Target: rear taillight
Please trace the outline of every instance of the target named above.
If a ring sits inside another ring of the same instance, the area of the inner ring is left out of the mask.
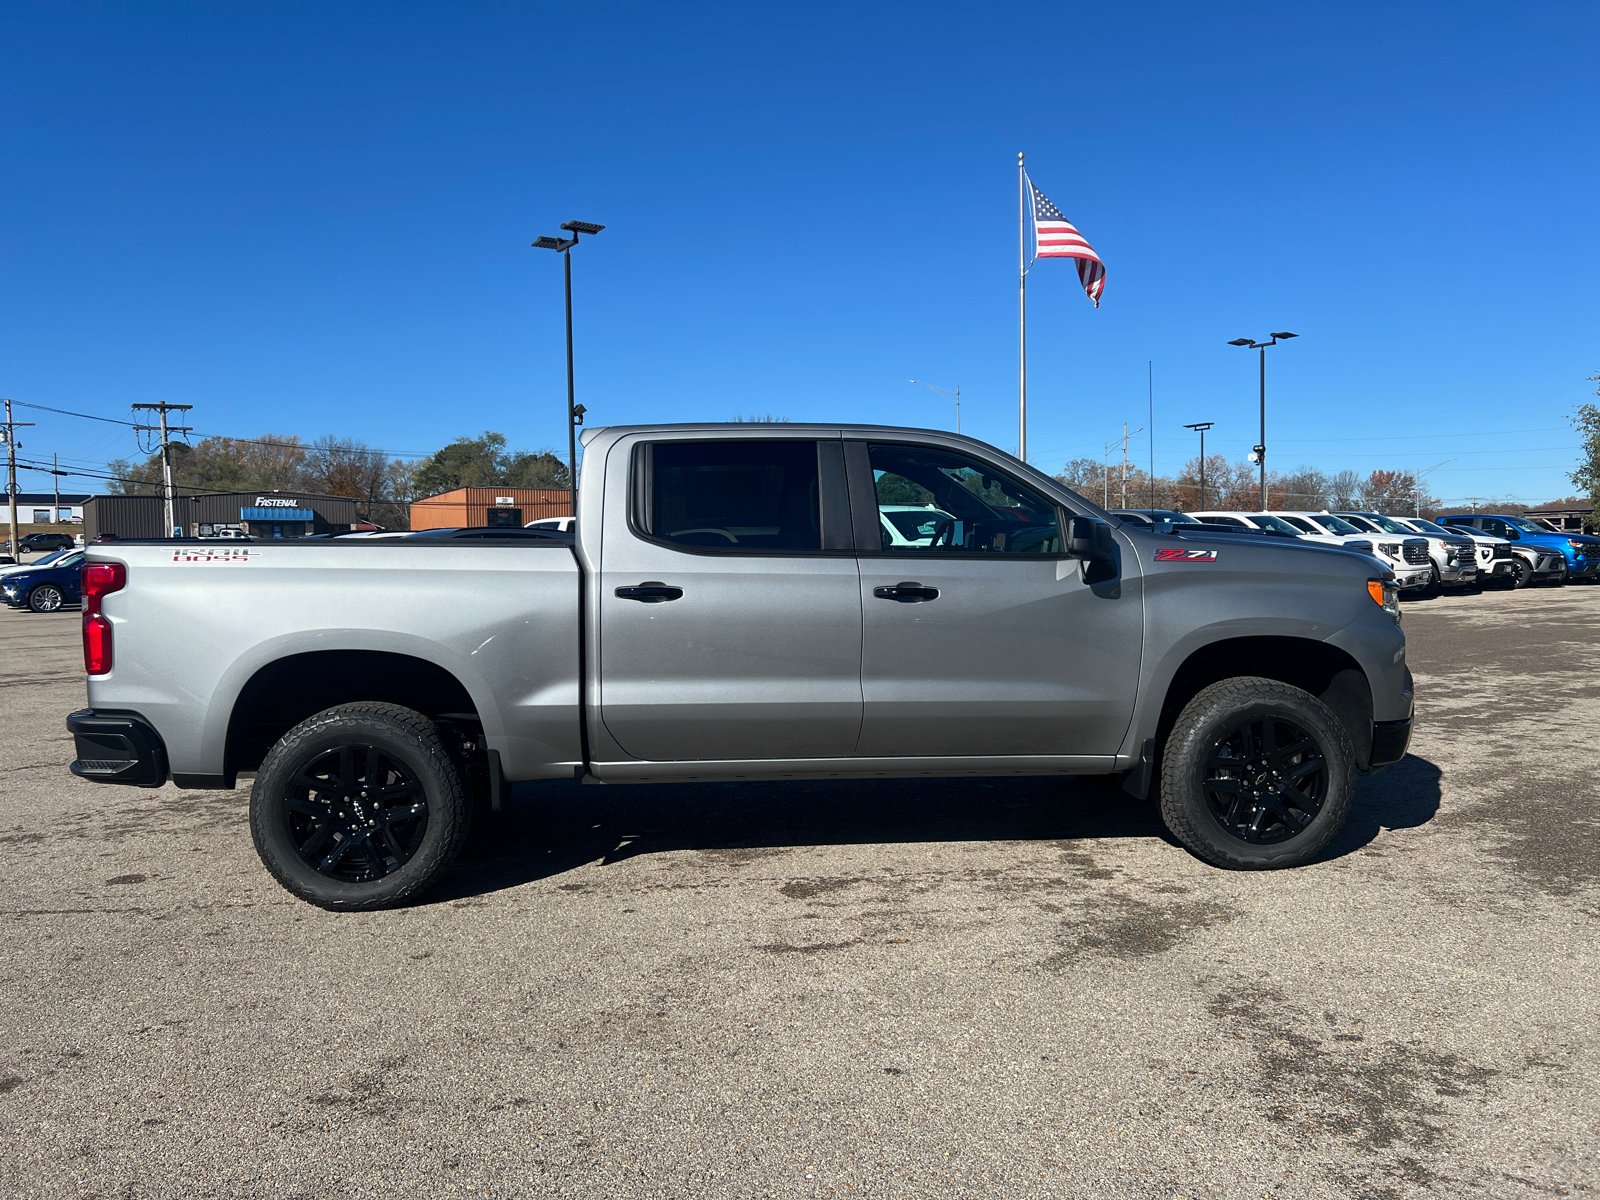
[[[113,652],[112,626],[101,610],[102,597],[121,589],[126,585],[126,567],[119,563],[90,563],[83,568],[82,588],[83,602],[83,646],[86,671],[91,675],[108,674],[112,668]]]

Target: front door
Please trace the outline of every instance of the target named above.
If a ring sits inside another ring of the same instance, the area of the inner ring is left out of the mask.
[[[632,513],[628,522],[606,518],[599,599],[601,708],[604,728],[631,759],[659,761],[846,757],[853,754],[861,723],[861,610],[858,569],[851,544],[841,442],[836,439],[721,438],[717,440],[664,439],[636,444],[630,458]]]
[[[1080,561],[1064,556],[1060,510],[1052,500],[977,458],[939,448],[890,443],[848,443],[853,501],[877,507],[879,546],[860,555],[863,628],[863,727],[857,753],[863,756],[1113,755],[1119,748],[1132,717],[1141,657],[1142,609],[1139,590],[1114,577],[1089,583]],[[858,542],[872,528],[858,522]]]

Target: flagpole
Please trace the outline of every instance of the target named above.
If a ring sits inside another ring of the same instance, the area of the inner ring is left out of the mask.
[[[1026,361],[1026,304],[1025,287],[1026,265],[1025,201],[1026,183],[1023,152],[1018,152],[1019,187],[1019,457],[1024,463],[1027,458]]]

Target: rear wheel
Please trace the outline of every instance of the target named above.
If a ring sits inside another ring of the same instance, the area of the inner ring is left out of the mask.
[[[270,751],[257,776],[250,802],[252,835],[261,861],[282,885],[301,899],[330,910],[369,910],[399,905],[433,884],[453,860],[467,836],[472,802],[435,724],[417,712],[393,704],[355,703],[326,710],[295,727]]]
[[[54,612],[61,609],[65,597],[59,588],[51,584],[40,584],[29,594],[28,601],[29,606],[34,612],[45,613]]]
[[[1328,707],[1305,691],[1277,681],[1255,677],[1239,677],[1218,682],[1198,693],[1178,716],[1163,753],[1160,806],[1168,830],[1196,855],[1219,866],[1241,869],[1272,869],[1301,865],[1321,851],[1345,823],[1352,801],[1356,766],[1347,733]]]

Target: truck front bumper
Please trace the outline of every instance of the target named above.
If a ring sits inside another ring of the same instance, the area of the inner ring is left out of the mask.
[[[74,775],[97,782],[116,783],[145,788],[159,787],[168,780],[168,760],[165,745],[159,733],[138,712],[84,709],[69,713],[66,726],[74,738],[77,758],[68,767]]]
[[[1403,758],[1406,754],[1412,729],[1413,719],[1409,717],[1400,721],[1374,722],[1369,770],[1376,771]]]

